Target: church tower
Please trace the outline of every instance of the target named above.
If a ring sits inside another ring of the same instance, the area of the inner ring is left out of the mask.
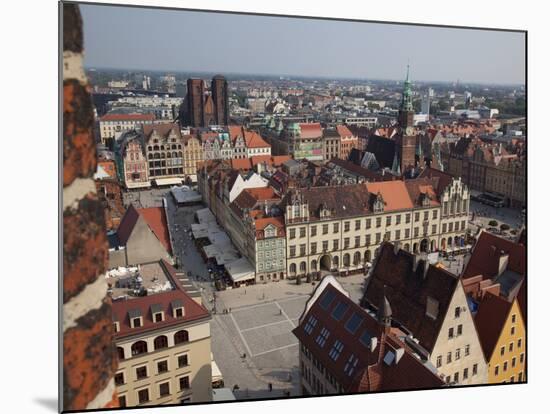
[[[411,83],[409,79],[409,65],[407,65],[407,73],[404,85],[398,117],[398,123],[400,130],[400,138],[398,147],[400,155],[400,169],[403,174],[415,167],[415,163],[416,137],[413,132],[414,116],[414,111],[412,103],[412,92]]]

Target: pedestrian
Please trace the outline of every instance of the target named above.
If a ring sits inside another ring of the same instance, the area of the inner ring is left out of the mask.
[[[272,383],[269,383],[268,386],[270,392],[272,392],[273,387]]]

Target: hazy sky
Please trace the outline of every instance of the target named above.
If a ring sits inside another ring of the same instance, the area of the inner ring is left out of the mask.
[[[523,83],[525,76],[525,39],[523,33],[443,28],[257,16],[91,5],[80,4],[84,27],[85,67],[104,67],[126,69],[235,73],[388,79],[402,79],[409,60],[412,80],[502,83]]]

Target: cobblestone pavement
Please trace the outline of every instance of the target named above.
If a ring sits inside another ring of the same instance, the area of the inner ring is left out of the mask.
[[[162,207],[162,198],[166,196],[171,198],[169,192],[170,190],[166,188],[162,189],[153,189],[136,191],[124,192],[123,195],[123,202],[126,207],[131,203],[137,208]]]
[[[510,230],[505,232],[502,236],[504,237],[515,238],[513,231],[517,232],[524,222],[520,209],[504,208],[495,208],[471,200],[470,207],[469,227],[475,234],[479,228],[490,229],[489,221],[496,220],[498,224],[497,228],[502,224],[506,224],[510,226]],[[472,211],[474,214],[474,221],[472,221]]]

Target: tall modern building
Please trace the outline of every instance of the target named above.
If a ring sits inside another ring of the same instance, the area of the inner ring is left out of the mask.
[[[203,127],[207,127],[213,125],[227,125],[229,118],[228,91],[228,85],[226,80],[222,75],[217,75],[212,80],[210,90],[208,90],[203,79],[188,79],[187,84],[187,95],[185,100],[180,109],[180,122],[182,126]]]

